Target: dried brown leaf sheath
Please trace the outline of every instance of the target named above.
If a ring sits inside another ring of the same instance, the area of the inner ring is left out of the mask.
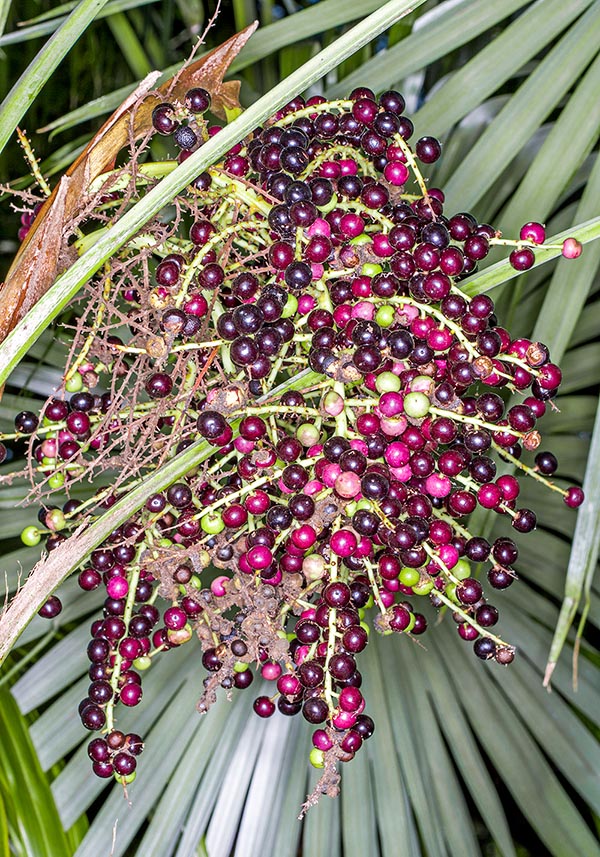
[[[225,118],[225,109],[239,107],[239,81],[223,81],[226,71],[258,25],[252,24],[206,55],[188,66],[155,90],[154,85],[161,73],[155,71],[148,75],[107,121],[62,178],[42,208],[25,240],[19,249],[0,292],[0,344],[52,284],[56,277],[68,264],[68,255],[65,251],[65,224],[71,222],[83,208],[87,199],[87,188],[96,177],[113,168],[118,152],[133,139],[139,139],[150,130],[153,108],[168,95],[169,99],[182,98],[187,90],[194,86],[201,86],[211,94],[213,112]]]

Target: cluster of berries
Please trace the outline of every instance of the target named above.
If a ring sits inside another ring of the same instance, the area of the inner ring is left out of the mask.
[[[515,650],[494,633],[499,611],[488,601],[478,574],[482,565],[492,591],[512,585],[519,549],[510,537],[489,540],[470,531],[468,517],[479,506],[507,519],[518,534],[535,529],[536,513],[520,506],[518,476],[497,473],[498,460],[560,492],[572,509],[584,500],[580,487],[563,490],[548,480],[558,468],[553,453],[541,450],[538,423],[560,387],[561,373],[542,343],[513,338],[499,323],[488,295],[466,296],[458,285],[496,245],[512,247],[510,262],[518,272],[530,268],[546,235],[540,223],[527,223],[513,242],[466,212],[444,215],[444,193],[427,185],[418,165],[436,162],[442,147],[432,136],[409,143],[413,131],[401,94],[360,88],[343,101],[297,98],[197,179],[177,200],[178,216],[169,235],[153,243],[140,237],[97,289],[96,311],[103,323],[92,326],[65,377],[70,399],[52,398],[40,418],[29,412],[17,415],[15,436],[30,435],[32,463],[48,495],[102,469],[119,467],[119,481],[87,501],[42,507],[39,527],[27,527],[23,540],[56,548],[85,513],[109,508],[137,476],[203,438],[203,460],[165,491],[150,496],[140,513],[114,531],[78,576],[84,591],[105,587],[104,616],[92,624],[90,689],[79,710],[85,728],[108,732],[89,745],[96,774],[131,781],[142,740],[114,729],[115,705],[136,706],[142,698],[141,675],[159,654],[199,637],[206,676],[199,710],[209,708],[218,687],[244,689],[253,682],[252,663],[277,690],[257,697],[254,707],[260,717],[300,714],[315,726],[311,763],[325,769],[318,790],[336,790],[336,762],[350,760],[375,728],[365,709],[357,660],[372,631],[418,636],[427,629],[427,606],[449,608],[449,618],[480,659],[510,664]],[[210,95],[193,88],[181,103],[161,103],[152,114],[155,132],[172,138],[178,153],[167,168],[174,168],[220,129],[207,123]],[[102,214],[119,205],[123,169],[106,177],[102,190]],[[572,237],[561,246],[564,257],[575,258],[582,248]],[[61,602],[53,595],[40,612],[56,616]]]

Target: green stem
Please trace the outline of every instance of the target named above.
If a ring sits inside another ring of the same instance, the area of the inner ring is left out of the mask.
[[[490,639],[500,647],[512,649],[510,645],[481,626],[465,611],[457,604],[450,599],[442,592],[435,590],[435,596],[454,612],[459,614],[464,620],[468,624],[477,630],[482,636]]]

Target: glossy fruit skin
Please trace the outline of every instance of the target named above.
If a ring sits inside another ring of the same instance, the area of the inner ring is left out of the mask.
[[[77,577],[84,592],[104,588],[102,614],[91,622],[89,689],[79,711],[85,729],[103,730],[115,707],[142,704],[144,674],[155,658],[200,637],[204,712],[217,692],[245,690],[253,683],[255,666],[277,692],[254,699],[253,710],[262,718],[300,715],[315,726],[313,763],[325,769],[350,760],[374,732],[362,690],[361,655],[374,632],[419,636],[428,630],[424,600],[447,610],[475,657],[507,666],[516,654],[495,630],[500,611],[487,602],[487,592],[510,587],[520,571],[517,535],[490,541],[469,529],[478,504],[524,536],[536,527],[536,515],[519,500],[522,472],[552,477],[559,465],[551,451],[539,451],[538,423],[563,378],[544,343],[516,338],[499,325],[491,296],[461,293],[460,284],[496,246],[511,245],[510,262],[516,270],[528,271],[545,236],[542,224],[527,222],[514,242],[467,212],[444,213],[445,194],[427,178],[443,147],[430,135],[410,142],[414,129],[401,94],[358,87],[347,102],[297,97],[199,176],[178,196],[176,220],[151,224],[169,233],[169,243],[145,248],[142,274],[117,297],[125,308],[117,336],[112,321],[98,337],[105,370],[92,350],[88,366],[69,379],[70,402],[53,393],[39,416],[24,411],[15,418],[16,434],[30,436],[33,460],[53,490],[71,485],[99,454],[115,452],[124,469],[139,453],[135,438],[148,447],[147,470],[187,458],[190,468],[147,496],[142,508],[106,538]],[[220,129],[207,123],[212,95],[196,86],[179,99],[157,105],[151,118],[155,132],[172,138],[179,164]],[[112,730],[89,743],[88,753],[98,777],[133,778],[143,739]],[[23,530],[22,541],[54,550],[89,510],[43,504],[36,525]],[[122,501],[126,480],[100,496],[99,509]],[[120,397],[134,379],[137,386],[133,420]],[[564,504],[576,509],[584,499],[580,487],[563,491]],[[59,614],[54,595],[39,611],[51,619]],[[567,238],[562,255],[578,255],[579,243]],[[516,476],[501,474],[503,458],[516,467]],[[108,391],[95,395],[96,373]],[[118,194],[102,204],[121,203]]]

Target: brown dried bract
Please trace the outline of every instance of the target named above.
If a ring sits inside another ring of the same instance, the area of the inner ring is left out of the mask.
[[[154,85],[161,74],[157,71],[150,73],[105,123],[93,139],[69,169],[44,204],[19,250],[0,290],[0,343],[4,340],[26,313],[49,288],[57,276],[69,266],[69,254],[65,252],[67,235],[89,201],[88,188],[97,177],[114,168],[118,153],[128,144],[143,137],[151,130],[153,108],[166,98],[181,99],[187,90],[200,85],[211,94],[212,111],[224,119],[228,110],[239,108],[239,81],[223,81],[226,71],[257,27],[254,23],[184,69],[155,90]]]

